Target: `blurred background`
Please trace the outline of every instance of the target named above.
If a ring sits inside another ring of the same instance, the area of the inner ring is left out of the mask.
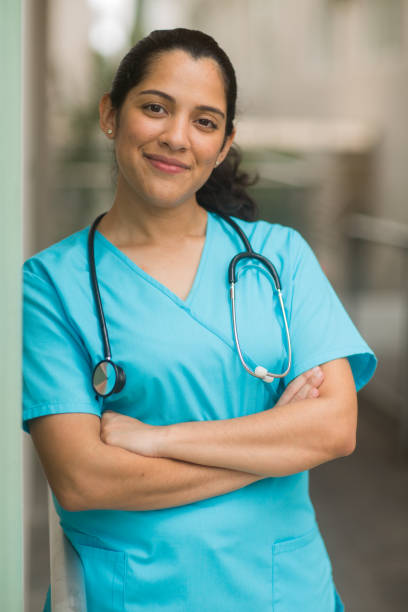
[[[349,457],[315,468],[310,474],[312,499],[333,565],[335,581],[348,611],[407,611],[408,590],[408,221],[406,160],[408,152],[408,2],[404,0],[246,0],[69,0],[28,0],[23,4],[24,110],[24,258],[88,225],[98,213],[110,209],[114,196],[112,144],[98,128],[98,101],[109,88],[120,58],[140,38],[154,29],[183,26],[200,29],[212,35],[229,55],[237,71],[239,90],[237,141],[243,150],[245,168],[258,170],[261,180],[251,189],[260,206],[261,218],[297,228],[308,240],[351,317],[380,360],[375,377],[359,395],[358,449]],[[25,612],[41,611],[49,582],[47,486],[29,436],[24,433]]]

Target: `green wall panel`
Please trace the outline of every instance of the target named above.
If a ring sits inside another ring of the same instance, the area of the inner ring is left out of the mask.
[[[20,427],[21,397],[21,279],[22,250],[21,245],[22,174],[21,153],[21,55],[21,0],[0,0],[0,103],[1,115],[0,166],[1,191],[0,204],[0,403],[1,425],[0,434],[0,611],[17,612],[23,611],[22,494],[22,435]]]

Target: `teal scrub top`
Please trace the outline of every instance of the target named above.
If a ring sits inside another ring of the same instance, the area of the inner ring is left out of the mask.
[[[269,258],[279,272],[292,342],[293,360],[289,375],[267,384],[246,373],[234,345],[227,272],[230,259],[245,248],[236,232],[215,213],[208,213],[205,241],[195,281],[185,302],[139,267],[97,230],[95,234],[95,256],[100,289],[114,360],[126,370],[127,384],[119,394],[97,399],[90,383],[93,366],[105,355],[91,288],[87,255],[88,226],[25,261],[24,272],[23,430],[29,433],[29,420],[43,415],[66,413],[91,413],[99,416],[108,408],[157,426],[186,421],[228,419],[272,409],[287,383],[313,366],[338,358],[348,357],[358,391],[373,375],[377,359],[352,322],[305,239],[293,228],[261,221],[249,222],[233,217],[250,239],[253,249]],[[164,612],[265,611],[284,612],[331,612],[345,609],[333,581],[331,564],[309,495],[307,470],[290,476],[266,478],[235,491],[181,506],[148,511],[97,510],[73,512],[63,509],[53,496],[63,530],[80,556],[84,571],[88,612]],[[287,346],[280,307],[271,278],[258,261],[240,262],[236,290],[238,331],[244,357],[252,368],[260,363],[274,373],[283,372],[287,363]]]

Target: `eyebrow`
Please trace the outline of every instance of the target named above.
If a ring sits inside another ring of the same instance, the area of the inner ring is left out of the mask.
[[[172,102],[176,102],[174,98],[168,94],[159,90],[151,89],[139,92],[139,95],[146,94],[152,94],[157,95],[163,98]],[[218,108],[206,105],[200,105],[196,107],[199,110],[204,111],[213,112],[219,115],[223,118],[225,118],[225,114]]]

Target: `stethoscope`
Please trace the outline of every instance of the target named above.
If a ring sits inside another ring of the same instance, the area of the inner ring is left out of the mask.
[[[291,343],[287,320],[282,297],[280,279],[274,266],[266,257],[254,252],[247,237],[238,224],[229,217],[222,214],[216,213],[232,226],[244,243],[246,250],[235,255],[230,262],[228,269],[228,278],[230,286],[230,294],[232,318],[235,343],[241,363],[249,374],[267,383],[271,382],[276,378],[282,378],[288,374],[291,366]],[[235,306],[235,285],[237,281],[236,268],[238,263],[246,259],[255,259],[262,263],[272,276],[280,304],[286,334],[288,350],[288,364],[286,370],[280,374],[270,372],[263,366],[259,365],[255,367],[254,371],[247,365],[242,354],[238,336]],[[101,397],[107,397],[115,393],[119,393],[124,387],[126,380],[126,376],[123,368],[114,362],[112,358],[108,333],[99,290],[96,270],[94,250],[94,236],[96,227],[106,212],[97,217],[90,228],[88,236],[88,254],[91,283],[99,320],[104,347],[104,359],[98,362],[93,371],[92,384],[94,391]]]

